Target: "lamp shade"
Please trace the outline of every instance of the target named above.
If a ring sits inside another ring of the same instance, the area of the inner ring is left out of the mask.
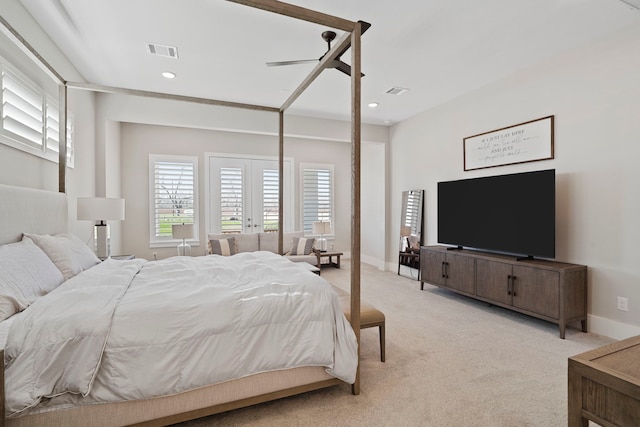
[[[317,234],[322,235],[329,234],[331,229],[331,225],[330,221],[316,221],[314,222],[313,223],[313,234]]]
[[[178,239],[189,239],[193,237],[194,228],[193,224],[172,224],[172,237]]]
[[[82,197],[77,199],[77,219],[82,220],[98,220],[102,221],[107,220],[125,220],[125,200],[121,198]]]
[[[406,226],[401,226],[401,236],[403,237],[407,237],[411,235],[411,228],[412,227],[404,225]]]

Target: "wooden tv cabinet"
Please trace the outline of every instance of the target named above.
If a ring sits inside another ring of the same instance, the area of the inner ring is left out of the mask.
[[[421,290],[426,282],[495,305],[558,324],[560,338],[564,339],[567,324],[580,321],[582,331],[586,333],[587,299],[587,266],[543,260],[517,260],[516,257],[469,250],[451,249],[444,246],[423,246],[420,253]]]

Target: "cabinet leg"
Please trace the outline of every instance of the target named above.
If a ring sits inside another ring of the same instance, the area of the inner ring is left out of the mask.
[[[583,320],[581,320],[581,324],[582,332],[586,333],[587,331],[587,320],[585,319]]]
[[[420,284],[420,290],[424,290],[424,281],[421,281]]]
[[[565,339],[565,334],[566,324],[562,323],[563,324],[559,324],[559,335],[561,339]]]

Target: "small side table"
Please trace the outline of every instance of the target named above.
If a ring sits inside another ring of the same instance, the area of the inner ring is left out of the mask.
[[[323,265],[329,265],[340,269],[340,258],[343,254],[342,252],[328,251],[323,252],[316,249],[315,253],[317,258],[317,265],[319,269]],[[321,262],[322,258],[330,258],[326,264]],[[337,261],[333,262],[333,257],[335,257]]]
[[[601,347],[576,356],[570,357],[568,361],[568,427],[588,427],[588,420],[604,426],[637,427],[640,423],[640,336],[636,336]]]
[[[117,260],[130,260],[135,259],[135,255],[114,255],[109,257],[112,259]],[[101,259],[101,261],[103,261],[108,258],[103,258],[105,259]]]

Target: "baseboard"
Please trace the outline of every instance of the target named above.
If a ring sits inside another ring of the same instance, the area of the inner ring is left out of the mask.
[[[361,254],[361,262],[371,265],[375,267],[379,270],[384,271],[385,267],[385,265],[384,261],[377,259],[377,258]]]
[[[386,270],[385,269],[385,262],[374,257],[369,256],[361,254],[361,258],[360,261],[367,264],[375,267],[382,271]],[[351,251],[345,251],[340,259],[346,259],[351,260]]]
[[[625,339],[633,336],[640,335],[640,327],[593,315],[588,315],[588,331],[600,335],[612,338],[618,340]]]

